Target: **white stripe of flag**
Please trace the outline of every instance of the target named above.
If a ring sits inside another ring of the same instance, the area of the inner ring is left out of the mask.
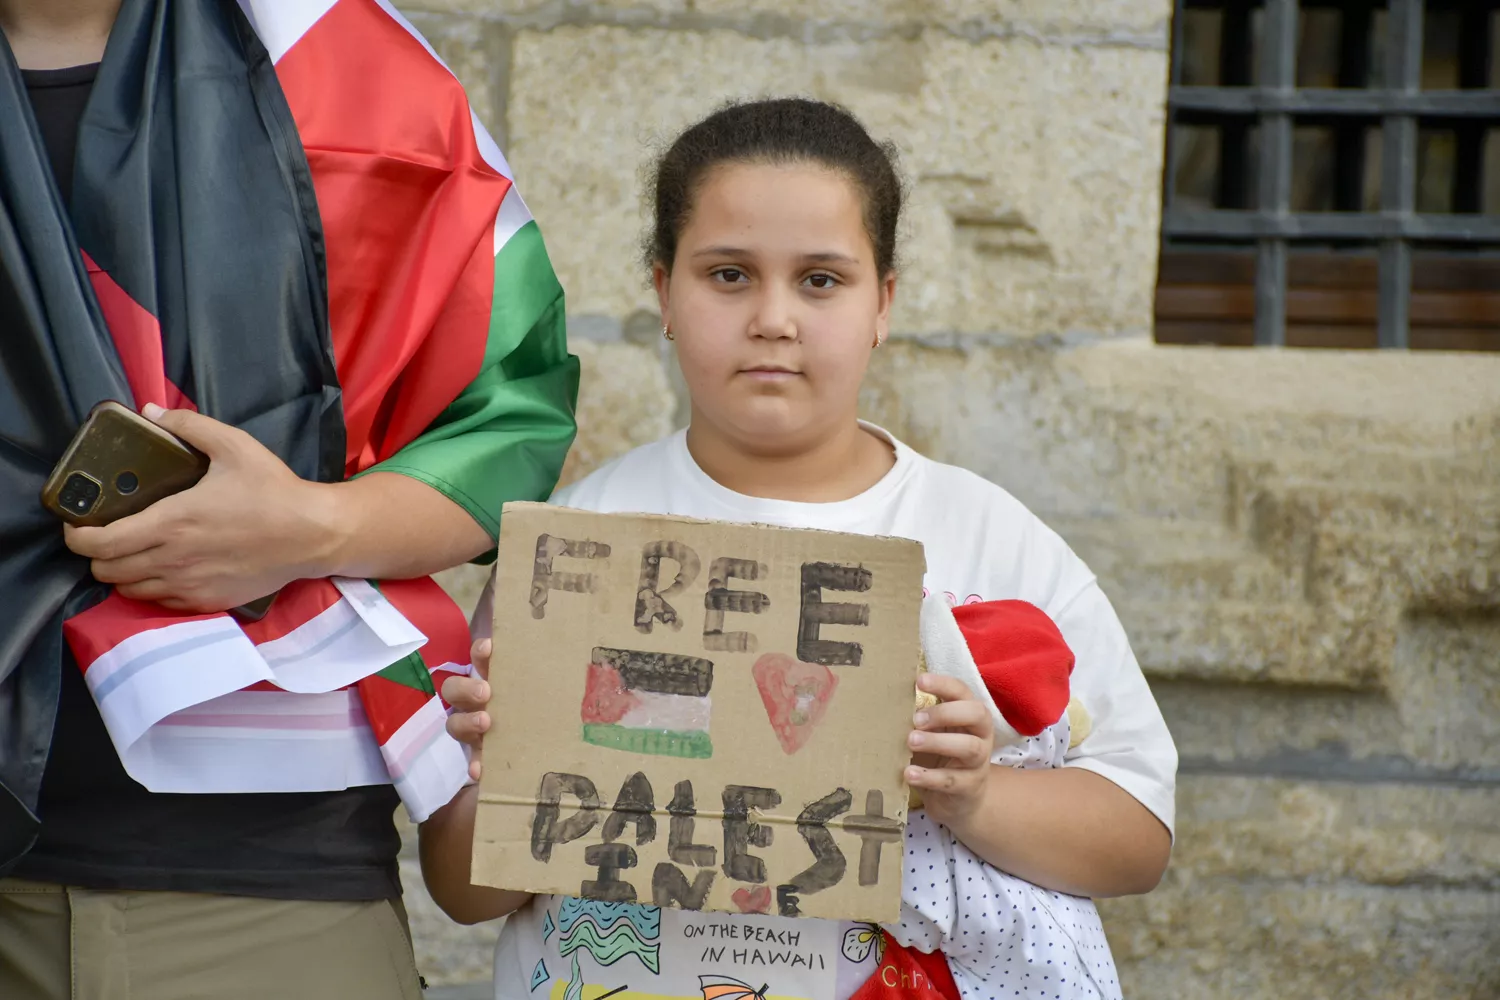
[[[381,748],[391,780],[414,822],[423,822],[436,810],[447,804],[460,789],[469,782],[467,753],[461,744],[446,733],[447,712],[438,698],[433,697],[406,721]]]
[[[238,0],[240,6],[271,56],[273,63],[278,62],[339,0]],[[476,144],[484,161],[499,174],[513,182],[502,202],[494,225],[493,252],[498,255],[507,242],[533,217],[517,189],[507,160],[471,107],[470,118]],[[434,60],[458,80],[426,38],[387,0],[374,0],[376,5],[422,45]],[[347,3],[362,0],[342,0]]]
[[[281,692],[239,691],[179,712],[155,726],[120,756],[130,776],[156,793],[257,793],[329,791],[364,785],[386,784],[391,780],[355,689],[298,695]]]

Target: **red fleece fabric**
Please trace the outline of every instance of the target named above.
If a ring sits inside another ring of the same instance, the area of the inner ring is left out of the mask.
[[[864,984],[851,996],[850,1000],[961,1000],[961,995],[942,952],[928,953],[904,948],[882,930],[884,947],[877,967]]]
[[[1040,608],[1021,600],[1002,600],[953,607],[953,613],[989,692],[1001,714],[1019,734],[1033,737],[1060,719],[1069,703],[1069,678],[1076,659],[1054,622]]]

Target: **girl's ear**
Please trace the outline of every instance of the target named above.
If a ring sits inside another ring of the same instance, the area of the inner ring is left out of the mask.
[[[892,269],[881,282],[879,293],[879,306],[876,319],[876,325],[879,339],[882,343],[889,337],[890,329],[890,315],[895,296],[897,283],[897,273]]]
[[[670,323],[668,308],[670,279],[670,272],[661,262],[655,262],[652,266],[652,275],[653,285],[658,296],[660,312],[665,329]]]

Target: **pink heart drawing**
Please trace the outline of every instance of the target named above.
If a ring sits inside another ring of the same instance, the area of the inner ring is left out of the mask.
[[[767,653],[758,658],[752,669],[753,678],[760,693],[774,731],[785,753],[794,755],[806,744],[824,715],[838,683],[838,678],[827,666],[800,661],[781,653]]]
[[[740,888],[733,893],[731,898],[741,913],[768,913],[771,901],[771,891],[769,886],[762,885],[752,888]]]

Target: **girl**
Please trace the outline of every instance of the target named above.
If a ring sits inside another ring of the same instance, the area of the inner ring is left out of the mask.
[[[1064,767],[1010,767],[1022,759],[996,752],[989,708],[972,688],[951,677],[924,674],[918,685],[940,703],[915,715],[907,780],[925,806],[910,815],[902,919],[883,939],[874,929],[826,921],[695,913],[541,897],[470,886],[468,863],[477,790],[469,788],[422,828],[423,870],[435,900],[455,919],[468,923],[512,913],[497,948],[494,984],[499,998],[558,997],[786,997],[831,1000],[870,996],[1118,996],[1111,961],[1087,897],[1147,892],[1160,880],[1170,852],[1176,758],[1171,738],[1114,613],[1090,572],[1059,538],[1003,489],[963,470],[928,460],[856,415],[859,387],[871,353],[886,339],[897,281],[894,257],[902,194],[891,154],[844,111],[810,100],[773,100],[729,106],[687,130],[665,153],[654,178],[655,223],[647,250],[668,340],[674,342],[692,401],[688,430],[636,449],[555,496],[560,505],[605,512],[649,512],[913,538],[926,547],[928,591],[956,604],[1022,600],[1046,612],[1076,657],[1070,692],[1092,720],[1086,739],[1070,739],[1065,716],[1043,737]],[[829,956],[825,969],[736,966],[732,947],[705,961],[704,940],[765,935]],[[488,726],[488,685],[478,677],[449,680],[450,733],[474,746]],[[623,921],[655,943],[650,962],[614,955],[568,932],[586,923],[607,933]],[[476,616],[476,635],[488,635],[488,594]],[[480,639],[474,662],[488,664],[488,642]],[[912,958],[896,970],[881,951]],[[934,655],[924,606],[924,644]],[[947,963],[922,957],[941,950]]]

